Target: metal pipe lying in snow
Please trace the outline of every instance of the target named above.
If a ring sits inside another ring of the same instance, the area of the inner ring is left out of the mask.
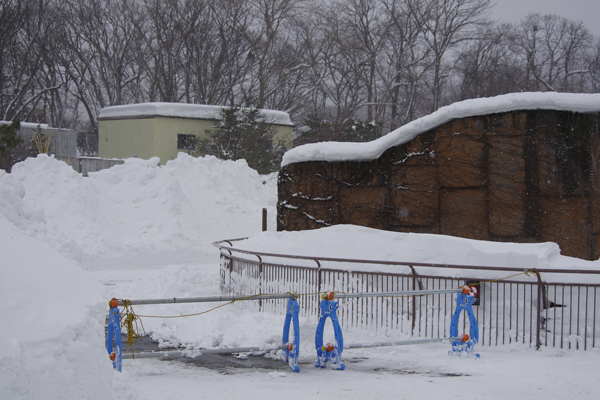
[[[129,353],[124,353],[122,356],[123,359],[143,358],[163,358],[192,357],[201,356],[205,354],[226,354],[245,353],[259,351],[269,351],[278,350],[284,348],[284,344],[279,346],[270,348],[250,347],[233,348],[213,349],[192,350],[176,351],[167,351],[145,352],[137,353],[133,356]]]
[[[377,347],[384,347],[404,345],[408,345],[430,343],[435,343],[447,341],[454,342],[459,342],[464,340],[460,337],[452,337],[450,338],[443,338],[421,339],[406,340],[385,342],[358,343],[348,344],[344,344],[344,349],[372,348]]]

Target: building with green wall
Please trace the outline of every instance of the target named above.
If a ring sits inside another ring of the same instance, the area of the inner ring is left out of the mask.
[[[98,155],[102,158],[117,158],[122,159],[132,157],[147,159],[159,156],[161,165],[170,160],[176,158],[178,153],[186,151],[185,147],[191,135],[198,140],[208,138],[208,133],[219,120],[222,107],[205,105],[154,102],[108,107],[102,109],[98,118],[99,134]],[[280,143],[288,148],[292,148],[293,134],[293,125],[288,114],[282,111],[262,110],[268,122],[275,128],[274,142]]]

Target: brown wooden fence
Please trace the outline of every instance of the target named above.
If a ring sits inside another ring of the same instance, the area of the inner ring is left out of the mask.
[[[551,270],[539,269],[526,275],[522,269],[410,263],[367,260],[356,260],[269,254],[236,249],[232,240],[214,243],[221,251],[221,294],[240,296],[258,294],[277,294],[289,292],[300,294],[301,316],[318,316],[319,294],[328,291],[349,293],[449,289],[457,288],[468,282],[485,282],[478,285],[480,302],[474,309],[480,331],[480,344],[492,346],[514,343],[522,343],[538,348],[542,346],[582,350],[600,347],[600,282],[600,270]],[[354,299],[341,299],[338,315],[342,328],[365,330],[388,335],[409,335],[416,338],[448,338],[449,323],[456,305],[453,294],[436,294],[417,297],[370,297]],[[243,307],[280,314],[285,313],[285,299],[238,303]],[[399,272],[376,271],[378,266],[397,268]],[[565,277],[576,283],[557,282],[557,278]],[[468,320],[463,320],[465,331],[468,327]]]

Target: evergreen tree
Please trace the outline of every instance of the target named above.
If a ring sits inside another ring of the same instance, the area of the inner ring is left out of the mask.
[[[373,140],[381,136],[382,123],[377,123],[351,119],[338,123],[329,121],[322,119],[315,115],[311,115],[304,121],[307,128],[298,139],[293,142],[295,146],[309,143],[313,143],[327,141],[352,142],[365,142]]]
[[[266,174],[278,170],[282,156],[285,150],[283,146],[273,142],[274,128],[266,122],[265,117],[257,107],[246,108],[234,107],[222,107],[220,115],[220,121],[214,125],[214,129],[208,132],[210,138],[198,141],[195,150],[190,152],[196,155],[212,155],[225,160],[232,160],[245,159],[250,167],[256,170],[261,174]]]
[[[7,125],[0,124],[0,168],[9,173],[14,164],[19,161],[15,157],[14,151],[23,143],[23,140],[19,137],[17,132],[20,127],[20,122],[16,120]]]

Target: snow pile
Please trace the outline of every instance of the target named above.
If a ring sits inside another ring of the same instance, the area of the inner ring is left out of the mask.
[[[411,122],[374,141],[362,143],[332,142],[313,143],[297,147],[287,152],[282,158],[282,167],[294,163],[313,161],[365,161],[379,158],[387,149],[408,142],[420,134],[428,131],[455,119],[481,115],[521,110],[527,110],[542,109],[588,113],[600,111],[600,94],[544,93],[513,93],[490,98],[472,99],[456,103],[442,108],[431,114]]]
[[[222,161],[213,157],[197,158],[181,153],[177,158],[160,167],[158,157],[147,160],[130,158],[122,165],[90,174],[88,178],[82,177],[66,164],[45,155],[15,165],[11,174],[0,174],[0,215],[21,229],[88,268],[114,267],[115,263],[126,266],[154,265],[163,263],[165,259],[184,262],[215,255],[210,243],[222,238],[246,236],[261,229],[262,208],[268,208],[271,228],[275,226],[276,176],[261,177],[243,161]]]
[[[537,269],[600,269],[600,260],[589,261],[560,255],[560,247],[555,243],[514,243],[494,242],[467,239],[443,235],[391,232],[350,225],[337,225],[316,230],[292,232],[265,232],[242,241],[233,242],[233,248],[273,254],[311,256],[315,257],[419,263],[446,265],[460,265],[519,268],[524,270]],[[325,262],[327,268],[354,269],[364,271],[392,272],[411,273],[408,268],[386,265]],[[451,276],[464,275],[464,270],[455,269],[419,267],[421,272],[428,275]],[[505,276],[506,272],[481,272],[469,271],[470,275],[493,279]],[[568,277],[563,274],[552,276],[545,274],[544,279],[549,282],[556,278],[563,283],[577,277]],[[275,257],[262,258],[266,261],[283,262]],[[255,256],[240,254],[238,256],[254,259]],[[307,261],[301,264],[315,265],[313,261]],[[294,259],[294,264],[300,263]]]
[[[130,159],[121,165],[83,177],[66,164],[44,154],[15,165],[10,175],[0,170],[0,251],[2,255],[0,289],[4,297],[0,307],[0,332],[3,342],[0,354],[0,389],[7,398],[39,399],[109,399],[118,385],[104,346],[104,323],[109,295],[122,298],[199,295],[218,291],[218,274],[209,274],[195,266],[175,266],[156,275],[148,274],[134,285],[130,293],[126,285],[112,293],[109,287],[99,285],[98,279],[83,269],[100,270],[120,268],[132,269],[138,279],[136,268],[163,267],[166,260],[177,261],[210,259],[215,269],[219,254],[210,243],[219,239],[260,232],[263,206],[270,209],[271,227],[275,227],[276,175],[261,177],[243,161],[229,162],[210,157],[195,158],[182,154],[162,168],[157,158],[149,160]],[[148,324],[156,339],[165,343],[191,341],[200,334],[207,339],[198,343],[209,348],[224,342],[245,346],[255,335],[244,335],[245,326],[254,324],[258,318],[231,307],[227,313],[213,316],[203,331],[198,329],[198,321],[184,321],[180,327],[165,325],[161,319]],[[266,346],[272,343],[280,329],[272,330],[272,323],[281,324],[279,317],[265,315],[260,317],[266,322],[260,331]],[[107,271],[113,279],[119,272]],[[180,311],[169,309],[167,314]]]
[[[0,304],[0,335],[2,342],[0,349],[0,390],[5,398],[40,399],[106,399],[111,397],[111,379],[113,372],[103,345],[104,319],[106,307],[101,295],[101,287],[95,279],[72,262],[53,250],[17,231],[4,221],[0,221],[0,251],[2,255],[0,289],[2,300]]]

